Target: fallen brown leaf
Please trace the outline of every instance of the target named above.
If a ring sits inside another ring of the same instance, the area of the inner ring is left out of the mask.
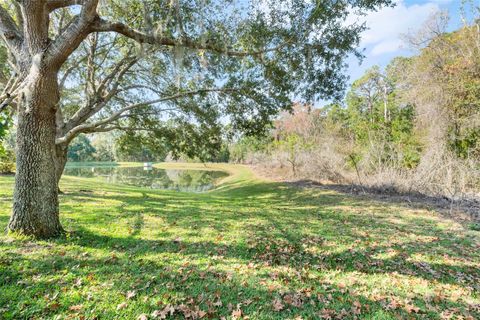
[[[242,315],[242,313],[241,309],[237,308],[239,309],[233,311],[232,313],[232,317],[235,319],[239,319]]]
[[[133,291],[128,291],[126,294],[126,298],[129,299],[131,299],[135,297],[136,295],[136,291],[132,290]]]
[[[280,311],[284,309],[284,306],[281,300],[277,298],[273,301],[272,305],[275,312],[276,311]]]
[[[119,310],[125,309],[128,305],[126,304],[128,303],[122,302],[124,303],[120,303],[119,306],[118,304],[116,309]]]
[[[75,306],[70,306],[69,309],[71,311],[80,311],[83,307],[83,305],[73,305]]]

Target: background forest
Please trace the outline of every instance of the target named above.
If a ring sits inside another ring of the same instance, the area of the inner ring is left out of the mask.
[[[480,176],[480,36],[478,22],[449,33],[442,32],[448,18],[441,14],[430,19],[418,35],[408,37],[407,42],[418,50],[418,54],[410,58],[397,57],[384,69],[373,67],[351,85],[344,101],[317,108],[301,104],[294,105],[292,113],[285,113],[278,119],[270,136],[265,139],[243,138],[231,148],[231,160],[257,165],[269,174],[284,178],[305,179],[326,182],[351,183],[384,191],[417,192],[429,195],[439,195],[454,199],[478,195]]]

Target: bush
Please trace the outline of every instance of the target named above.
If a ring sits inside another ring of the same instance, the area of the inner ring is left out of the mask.
[[[15,172],[15,163],[11,162],[0,162],[0,174],[10,174]]]

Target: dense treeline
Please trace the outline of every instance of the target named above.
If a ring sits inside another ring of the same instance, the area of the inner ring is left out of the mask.
[[[228,162],[229,158],[229,151],[225,143],[220,141],[218,146],[213,145],[207,148],[196,147],[195,152],[180,152],[169,143],[167,141],[158,139],[147,134],[141,134],[137,133],[129,134],[110,133],[110,134],[93,135],[89,138],[84,135],[79,135],[70,145],[68,151],[68,160],[76,162],[101,161],[134,162],[157,162],[177,160],[191,162]]]
[[[312,108],[307,105],[294,105],[293,112],[283,114],[275,124],[272,134],[264,140],[246,138],[232,146],[231,154],[234,161],[258,164],[273,173],[300,179],[353,183],[371,187],[392,188],[398,191],[418,192],[455,198],[476,193],[479,187],[480,177],[480,25],[473,24],[451,33],[441,32],[440,27],[445,18],[441,16],[425,24],[428,31],[409,39],[412,44],[421,46],[417,55],[409,58],[397,57],[383,70],[378,67],[371,68],[359,79],[354,81],[343,102],[329,105],[322,108]]]
[[[228,146],[225,141],[220,141],[216,144],[208,144],[207,140],[203,148],[200,143],[190,149],[181,149],[148,134],[111,132],[111,133],[92,135],[89,136],[82,134],[75,138],[69,146],[67,155],[68,161],[73,162],[154,162],[173,161],[196,162],[229,162],[229,151]],[[0,173],[13,173],[15,170],[15,146],[16,132],[15,128],[12,124],[13,118],[7,114],[2,114],[0,118]]]
[[[79,135],[70,145],[68,151],[68,161],[78,162],[101,161],[113,162],[114,161],[131,161],[135,162],[156,161],[164,161],[166,156],[164,149],[158,147],[154,148],[152,146],[143,144],[136,140],[134,143],[127,139],[128,136],[115,134],[105,134],[103,135],[96,135],[90,138],[85,135]]]

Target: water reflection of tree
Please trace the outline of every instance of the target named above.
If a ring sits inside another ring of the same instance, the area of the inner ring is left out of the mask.
[[[209,174],[209,172],[201,171],[185,171],[180,173],[178,177],[178,184],[182,186],[197,186],[211,184],[213,180],[213,179]]]
[[[222,172],[191,170],[166,170],[153,168],[152,170],[146,170],[142,167],[121,168],[119,167],[85,167],[81,168],[68,168],[64,171],[66,175],[77,176],[92,178],[94,177],[99,178],[109,183],[117,183],[159,189],[173,189],[181,191],[205,191],[212,188],[215,180],[226,175]]]
[[[92,178],[96,176],[96,175],[93,169],[95,168],[76,167],[74,168],[68,168],[65,170],[68,175],[73,176],[83,177]]]

